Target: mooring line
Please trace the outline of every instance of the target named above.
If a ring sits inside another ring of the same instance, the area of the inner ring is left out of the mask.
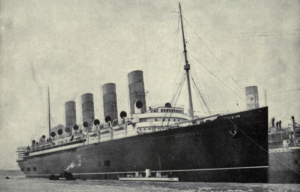
[[[244,132],[234,123],[230,120],[232,119],[229,119],[229,120],[233,125],[237,127],[239,131],[240,131],[250,140],[260,148],[264,151],[270,155],[275,159],[284,165],[291,170],[298,174],[300,174],[297,170],[295,170],[285,163],[278,158],[273,155],[269,153],[270,152],[266,150],[257,143],[252,139]],[[249,125],[250,126],[252,127],[253,126]]]

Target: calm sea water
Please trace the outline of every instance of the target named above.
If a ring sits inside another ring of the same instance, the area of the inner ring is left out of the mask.
[[[300,184],[251,184],[229,183],[200,183],[190,182],[168,183],[162,182],[158,183],[150,182],[131,182],[121,181],[87,180],[65,181],[51,181],[47,179],[30,179],[15,173],[6,173],[5,175],[0,173],[0,191],[25,192],[29,191],[48,192],[64,191],[71,192],[124,192],[128,191],[135,192],[163,192],[167,191],[178,192],[244,192],[259,192],[263,191],[268,192],[273,192],[277,191],[282,192],[289,192],[300,191]],[[5,179],[6,175],[10,177],[10,179]]]

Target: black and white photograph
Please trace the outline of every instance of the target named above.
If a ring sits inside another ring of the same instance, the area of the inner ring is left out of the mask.
[[[27,192],[57,191],[78,192],[142,192],[293,192],[300,191],[300,8],[300,0],[122,0],[0,0],[0,191]]]

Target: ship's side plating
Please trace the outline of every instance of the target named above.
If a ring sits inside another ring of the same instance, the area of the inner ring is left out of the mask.
[[[142,171],[149,168],[155,171],[160,171],[164,174],[179,176],[180,181],[241,182],[267,182],[267,176],[268,158],[267,147],[267,124],[268,112],[267,108],[262,108],[220,117],[214,121],[192,126],[173,129],[114,140],[76,147],[67,150],[26,158],[22,161],[19,161],[20,166],[29,177],[47,177],[51,174],[58,174],[73,162],[80,159],[80,165],[77,163],[71,171],[77,178],[100,179],[116,179],[120,176],[137,171]],[[233,130],[237,130],[236,134],[232,135]]]
[[[82,156],[90,154],[84,150],[93,151],[96,158],[98,157],[98,161],[91,158],[87,157],[88,161],[86,165],[94,165],[86,167],[76,167],[73,172],[79,178],[83,177],[106,179],[117,179],[118,175],[123,175],[127,172],[142,171],[148,168],[170,175],[177,176],[182,181],[231,182],[267,182],[268,155],[262,148],[267,149],[267,136],[265,120],[267,117],[267,108],[262,108],[257,110],[236,114],[213,121],[205,124],[169,130],[167,131],[141,135],[136,137],[102,143],[97,146],[79,148],[78,153],[82,153]],[[235,137],[229,133],[237,127],[239,131]],[[93,174],[97,169],[99,174]],[[109,174],[115,172],[115,174]],[[86,173],[87,175],[81,174]]]

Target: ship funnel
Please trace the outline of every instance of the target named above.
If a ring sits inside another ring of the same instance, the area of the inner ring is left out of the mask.
[[[82,101],[82,110],[83,116],[82,114],[84,124],[86,125],[85,122],[89,124],[87,125],[90,126],[93,124],[94,118],[94,107],[93,98],[93,94],[89,93],[88,93],[81,95]]]
[[[103,100],[104,114],[105,120],[107,123],[106,118],[109,117],[110,119],[110,121],[118,119],[117,104],[116,86],[114,83],[108,83],[102,86],[103,92]]]
[[[69,101],[65,103],[65,109],[66,125],[65,132],[68,136],[72,135],[72,129],[75,124],[76,126],[76,103],[73,101]]]
[[[253,109],[259,108],[259,104],[258,91],[257,86],[248,86],[250,87],[246,87],[246,98],[247,108],[248,110]]]
[[[138,113],[142,113],[146,112],[146,104],[145,93],[143,75],[143,71],[137,70],[138,71],[133,71],[128,74],[129,93],[130,101],[130,106],[131,114]]]

